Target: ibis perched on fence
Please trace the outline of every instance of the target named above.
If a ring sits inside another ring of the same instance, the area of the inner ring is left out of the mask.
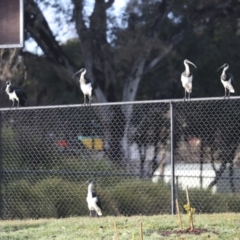
[[[93,190],[93,182],[91,181],[86,182],[88,183],[88,191],[86,200],[88,205],[88,208],[90,212],[90,217],[92,217],[92,211],[95,211],[97,215],[98,216],[102,216],[102,211],[101,202],[99,198]]]
[[[17,107],[19,107],[19,103],[21,106],[25,106],[27,102],[27,96],[25,92],[20,88],[16,86],[11,85],[11,83],[12,82],[8,81],[6,83],[6,88],[5,90],[9,97],[9,100],[12,100],[13,104],[12,106],[13,108],[16,100],[17,104]]]
[[[88,95],[89,101],[89,105],[91,105],[92,97],[93,84],[92,81],[85,77],[86,71],[86,70],[87,69],[83,68],[81,69],[74,74],[73,77],[78,73],[80,73],[80,78],[79,80],[80,84],[80,88],[82,91],[84,95],[84,105],[86,105],[86,98]]]
[[[234,93],[235,91],[232,85],[232,83],[234,80],[233,75],[229,73],[226,73],[226,72],[229,67],[229,66],[226,62],[224,65],[220,67],[217,71],[219,71],[222,67],[223,69],[223,70],[220,78],[225,90],[225,93],[224,98],[226,98],[227,96],[227,90],[229,91],[228,98],[229,96],[230,98],[230,93]]]
[[[185,95],[184,100],[186,99],[186,95],[188,91],[188,99],[190,99],[190,95],[192,91],[192,84],[193,76],[190,70],[189,64],[193,65],[196,69],[197,68],[195,64],[186,59],[185,59],[183,63],[184,63],[185,67],[185,71],[181,74],[181,79],[182,85],[185,90]]]

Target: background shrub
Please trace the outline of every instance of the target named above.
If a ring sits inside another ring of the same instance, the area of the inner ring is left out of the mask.
[[[32,183],[28,180],[12,180],[3,190],[4,200],[6,203],[3,212],[12,218],[56,218],[74,216],[85,216],[89,215],[86,201],[87,189],[86,181],[76,182],[59,177],[49,177]],[[100,197],[102,201],[103,215],[146,215],[167,214],[171,214],[171,196],[170,185],[163,183],[153,183],[149,180],[137,179],[122,179],[117,184],[105,185],[106,178],[100,178],[97,184],[97,193]],[[232,195],[214,194],[208,190],[190,189],[189,194],[192,207],[196,208],[196,213],[209,213],[236,212],[240,211],[240,197],[238,194]],[[177,193],[181,212],[186,213],[182,206],[187,203],[185,191],[179,189]]]

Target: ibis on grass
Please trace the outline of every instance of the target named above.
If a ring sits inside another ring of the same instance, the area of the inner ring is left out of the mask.
[[[186,59],[185,59],[183,63],[184,63],[185,67],[185,71],[181,74],[181,79],[182,85],[185,90],[185,94],[184,99],[185,101],[187,93],[188,91],[188,99],[190,99],[190,95],[192,91],[192,84],[193,76],[190,70],[189,64],[193,65],[196,69],[197,68],[195,64]]]
[[[86,71],[86,70],[87,69],[83,68],[81,69],[74,74],[73,77],[78,73],[80,73],[80,78],[79,80],[80,84],[80,88],[82,91],[84,95],[84,105],[86,105],[86,97],[90,98],[89,99],[89,105],[91,105],[92,97],[92,93],[93,85],[92,81],[85,77]]]
[[[220,67],[217,71],[219,71],[222,67],[223,69],[223,70],[220,78],[225,90],[225,93],[224,98],[226,98],[227,96],[227,89],[229,93],[228,94],[228,98],[229,96],[230,98],[230,93],[234,93],[235,91],[232,85],[232,83],[234,80],[233,75],[229,73],[226,73],[226,72],[229,67],[229,66],[226,62],[224,65]]]
[[[12,100],[13,104],[12,106],[13,108],[16,100],[17,104],[17,107],[19,107],[19,103],[21,106],[25,106],[27,102],[27,96],[25,92],[20,88],[16,86],[13,86],[10,81],[7,81],[6,84],[6,88],[5,90],[9,97],[9,100]]]
[[[86,200],[88,205],[88,208],[90,212],[90,217],[92,217],[92,211],[94,211],[96,212],[97,216],[102,216],[102,211],[101,202],[99,198],[93,190],[93,182],[91,181],[87,181],[88,185],[88,191]]]

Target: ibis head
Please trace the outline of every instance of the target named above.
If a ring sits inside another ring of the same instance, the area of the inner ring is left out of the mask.
[[[220,67],[219,67],[217,71],[218,71],[223,68],[224,68],[228,69],[229,67],[230,66],[226,63],[225,63]]]
[[[72,77],[72,78],[78,73],[84,73],[82,72],[86,73],[86,69],[85,68],[81,68],[80,70],[75,73]]]
[[[187,59],[185,59],[184,62],[184,64],[190,64],[194,66],[196,68],[197,68],[196,65]]]
[[[92,180],[88,180],[85,184],[91,184],[92,182]]]

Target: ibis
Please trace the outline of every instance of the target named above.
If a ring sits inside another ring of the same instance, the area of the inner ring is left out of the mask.
[[[79,78],[80,85],[80,89],[82,90],[84,97],[84,107],[86,104],[86,99],[88,96],[89,100],[89,105],[91,105],[92,97],[93,84],[91,80],[85,77],[86,72],[87,72],[85,68],[83,68],[81,69],[74,74],[73,77],[78,73],[80,73],[80,80]]]
[[[190,70],[189,64],[193,65],[196,69],[197,68],[195,64],[190,61],[186,59],[185,59],[183,63],[184,63],[185,67],[185,71],[181,74],[181,79],[182,85],[185,90],[185,94],[184,101],[186,98],[187,92],[188,94],[188,99],[190,99],[190,95],[192,91],[192,84],[193,76]]]
[[[25,106],[27,102],[27,96],[25,92],[20,88],[16,86],[13,86],[10,81],[7,81],[6,84],[6,88],[5,90],[9,97],[9,101],[10,99],[13,103],[12,107],[14,107],[15,101],[17,102],[17,107],[19,107],[19,103],[21,106]]]
[[[223,69],[220,79],[224,87],[225,91],[224,99],[225,98],[227,97],[227,90],[228,92],[228,97],[230,97],[230,93],[234,93],[235,91],[232,85],[232,83],[234,80],[233,75],[225,71],[227,71],[229,67],[229,64],[226,63],[220,67],[217,71],[219,71],[222,67]]]
[[[99,198],[93,190],[93,182],[91,181],[86,182],[88,183],[88,191],[86,200],[88,205],[88,208],[90,212],[90,217],[92,217],[92,211],[95,211],[97,215],[98,216],[102,216],[102,211],[101,202]]]

